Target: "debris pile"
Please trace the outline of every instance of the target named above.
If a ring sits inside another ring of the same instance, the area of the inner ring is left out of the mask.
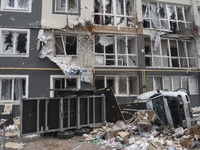
[[[85,141],[89,141],[98,144],[101,149],[106,149],[106,147],[110,147],[114,149],[135,150],[156,150],[160,149],[175,150],[182,150],[194,148],[200,148],[200,126],[194,126],[188,129],[185,129],[181,127],[174,129],[160,121],[155,115],[152,111],[138,111],[133,115],[133,119],[130,121],[129,119],[125,124],[124,121],[119,121],[114,124],[110,123],[103,125],[94,126],[92,131],[89,135],[85,134],[83,136]]]

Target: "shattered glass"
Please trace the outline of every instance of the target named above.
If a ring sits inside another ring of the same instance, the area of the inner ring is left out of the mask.
[[[149,18],[149,11],[148,2],[142,2],[142,9],[143,17],[145,18]]]
[[[167,19],[167,15],[166,4],[159,4],[159,9],[160,19]]]
[[[14,49],[13,46],[13,39],[14,41],[13,37],[13,33],[11,32],[7,33],[4,33],[4,43],[3,47],[4,53],[11,54],[12,54]]]
[[[102,0],[95,0],[94,3],[94,12],[97,13],[102,13],[103,11],[103,9]]]
[[[68,12],[73,13],[79,12],[78,11],[78,0],[68,0]]]
[[[176,16],[175,9],[174,5],[167,5],[168,7],[169,16],[170,20],[176,20]]]
[[[27,34],[19,33],[21,34],[17,34],[17,42],[16,40],[17,45],[16,43],[17,48],[17,52],[18,54],[22,53],[26,53],[26,50],[27,38],[26,39]]]
[[[177,13],[178,21],[184,21],[184,18],[183,13],[182,6],[178,6],[176,7]]]
[[[134,15],[134,1],[130,0],[126,0],[125,3],[126,1],[126,13],[129,17],[130,16]]]
[[[124,5],[123,0],[116,0],[116,14],[119,15],[124,15]]]

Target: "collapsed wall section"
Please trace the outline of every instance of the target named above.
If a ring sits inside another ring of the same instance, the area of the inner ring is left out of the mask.
[[[62,30],[40,30],[39,34],[38,35],[38,50],[40,50],[40,57],[43,58],[47,57],[48,58],[53,62],[57,64],[66,76],[70,78],[71,77],[75,75],[79,75],[80,76],[80,80],[84,82],[88,82],[92,83],[93,81],[93,72],[92,72],[94,64],[93,63],[93,42],[88,35],[83,32],[69,32]]]

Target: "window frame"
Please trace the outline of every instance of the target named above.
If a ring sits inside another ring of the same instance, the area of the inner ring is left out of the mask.
[[[81,87],[81,82],[79,76],[80,75],[76,75],[72,77],[71,78],[64,75],[50,75],[50,89],[55,89],[55,82],[54,84],[55,79],[66,79],[64,80],[69,79],[77,79],[77,89],[80,89]],[[50,97],[54,97],[54,91],[50,91]]]
[[[8,0],[1,0],[0,5],[0,11],[16,12],[31,13],[32,11],[32,1],[30,0],[28,0],[29,4],[27,5],[29,5],[29,9],[27,10],[23,9],[19,9],[18,7],[18,9],[6,8],[7,6],[6,5],[8,4],[6,4]]]
[[[78,9],[77,7],[78,11],[77,13],[64,12],[60,11],[56,11],[56,0],[53,0],[53,4],[52,7],[53,5],[52,11],[53,9],[53,14],[62,14],[75,15],[80,15],[81,13],[81,0],[77,0],[78,2]],[[69,0],[67,0],[67,1],[68,1]],[[67,4],[66,3],[66,5],[67,5]]]
[[[180,85],[181,86],[177,88],[183,88],[187,90],[189,90],[190,94],[195,95],[195,94],[199,94],[199,92],[196,93],[191,89],[193,85],[192,84],[191,78],[195,78],[197,82],[194,83],[196,83],[197,91],[199,91],[198,84],[198,80],[197,76],[161,76],[158,75],[154,76],[148,76],[149,78],[151,77],[153,81],[151,82],[153,82],[153,86],[152,90],[157,90],[156,86],[156,82],[155,79],[157,78],[161,78],[162,82],[161,81],[161,86],[164,90],[165,89],[172,91],[176,90],[178,89],[174,86],[177,85],[175,81],[179,80],[178,82]],[[171,85],[170,83],[171,88],[170,86],[171,89],[166,88],[166,84],[164,83],[167,83],[163,80],[166,80],[163,78],[170,78],[170,81]],[[183,83],[184,81],[182,80],[187,79],[187,86],[188,86],[187,88],[183,87]]]
[[[28,98],[29,93],[28,89],[29,85],[29,75],[0,75],[0,103],[10,103],[19,104],[20,102],[20,100],[14,100],[14,95],[13,95],[14,93],[13,88],[15,87],[12,87],[12,95],[11,93],[12,97],[11,95],[12,99],[10,100],[1,100],[1,90],[2,84],[1,86],[2,82],[2,79],[11,79],[12,81],[12,86],[14,86],[14,79],[20,78],[25,79],[25,93],[24,98]]]
[[[93,38],[94,38],[93,46],[94,58],[94,66],[103,67],[138,67],[138,59],[137,42],[137,38],[135,36],[129,35],[121,35],[109,34],[103,35],[105,34],[95,34]],[[106,52],[106,46],[101,45],[103,48],[103,53],[98,53],[95,48],[96,46],[99,42],[95,43],[95,36],[113,36],[114,40],[112,44],[113,46],[113,53]],[[124,54],[122,54],[118,53],[118,40],[117,38],[120,37],[125,37],[125,47],[126,47],[124,52],[126,53]],[[128,46],[128,42],[129,38],[133,38],[135,43],[134,48],[134,53],[129,53]],[[96,60],[96,56],[101,56],[103,59],[103,63],[101,64],[97,64]],[[123,62],[123,58],[119,58],[120,56],[123,57],[124,55],[124,59],[127,61],[126,65],[119,65],[120,60],[122,62]],[[112,61],[113,59],[114,65],[106,65],[107,61]],[[135,63],[134,65],[128,64],[130,63],[129,60],[132,60],[131,64]],[[108,58],[112,56],[113,57],[112,60]],[[130,58],[135,58],[136,60],[134,61]]]
[[[150,25],[150,27],[148,28],[149,27],[144,27],[144,29],[153,29],[157,30],[166,31],[174,32],[171,29],[171,27],[170,22],[174,22],[176,25],[177,31],[180,31],[181,29],[179,27],[181,23],[183,23],[185,28],[187,28],[192,25],[192,21],[188,21],[186,16],[185,11],[187,11],[186,7],[190,7],[189,6],[179,5],[170,4],[157,2],[152,2],[142,1],[142,5],[143,7],[143,3],[147,3],[146,10],[148,11],[147,13],[142,10],[143,21],[144,20],[148,20]],[[158,29],[152,27],[152,17],[150,11],[151,7],[150,9],[150,3],[156,4],[156,8],[160,8],[160,5],[165,5],[166,13],[166,18],[161,18],[160,14],[160,12],[158,16],[159,24],[159,28],[156,28]],[[169,13],[169,8],[171,5],[174,9],[175,13],[175,19],[170,19],[169,16],[170,16]],[[180,20],[178,19],[177,10],[178,7],[180,7],[182,12],[183,18],[183,20]],[[166,21],[168,24],[168,29],[166,28],[162,28],[162,24],[161,21]],[[149,16],[147,16],[144,14],[149,14]]]
[[[99,75],[94,77],[102,77],[104,81],[104,88],[108,87],[107,86],[107,79],[112,78],[114,79],[114,87],[113,91],[115,95],[115,96],[120,97],[135,96],[137,96],[139,93],[139,85],[138,87],[139,83],[138,76],[136,75],[127,75],[129,76],[125,75],[124,76],[120,75],[116,76],[112,75]],[[128,78],[132,78],[133,77],[137,78],[137,94],[133,94],[129,93],[132,92],[128,89],[130,89],[129,84],[130,86],[130,79]],[[126,78],[126,94],[120,94],[119,91],[119,78]]]
[[[161,37],[159,50],[157,50],[157,53],[154,49],[153,46],[155,42],[150,40],[149,36],[148,38],[144,38],[146,39],[145,47],[149,47],[150,49],[150,53],[146,54],[145,52],[145,60],[148,58],[151,65],[149,66],[146,65],[146,61],[145,63],[145,67],[148,68],[167,68],[182,69],[186,69],[190,68],[195,69],[197,68],[197,61],[196,56],[197,58],[195,42],[194,40],[186,40],[174,39],[166,38],[162,38]],[[171,53],[173,48],[173,46],[171,46],[173,41],[175,41],[177,52],[177,56],[172,56],[173,54]],[[194,46],[193,47],[192,54],[195,56],[190,56],[188,55],[192,52],[188,50],[189,43],[194,43],[190,45]],[[156,59],[160,59],[160,66],[156,66],[154,63]],[[172,61],[174,60],[177,59],[178,63],[178,67],[174,66]],[[166,41],[167,47],[165,51],[164,50],[164,45],[162,48],[163,41]],[[186,67],[184,67],[181,61],[181,60],[185,60],[186,62]],[[165,66],[165,64],[164,59],[167,60],[168,66],[169,67]],[[184,43],[183,44],[183,48],[181,48],[180,42]],[[184,53],[185,56],[181,56],[181,52]],[[164,55],[163,52],[166,52],[167,55]],[[192,61],[190,60],[193,60],[193,66],[191,65]],[[184,49],[183,50],[183,51],[180,50]]]
[[[78,35],[76,34],[56,34],[54,35],[55,41],[55,47],[54,54],[57,56],[62,57],[69,56],[73,56],[77,57],[78,55],[79,42],[78,41]],[[71,36],[76,37],[76,55],[70,55],[72,54],[68,55],[66,53],[66,42],[65,37],[67,36]],[[59,36],[64,39],[61,39],[63,48],[64,48],[64,53],[66,54],[61,55],[63,54],[56,54],[56,45],[58,45],[56,42],[56,37]]]
[[[30,29],[21,29],[5,28],[0,28],[0,57],[29,57],[30,41]],[[16,52],[17,50],[16,51],[16,46],[15,42],[16,40],[16,35],[15,38],[13,42],[14,43],[13,48],[13,53],[3,53],[3,49],[4,43],[3,45],[4,40],[3,38],[4,32],[14,32],[15,34],[15,36],[17,32],[18,33],[26,33],[26,40],[27,38],[26,45],[26,53],[17,54]]]
[[[114,21],[114,25],[112,25],[112,21],[111,24],[112,26],[117,26],[121,24],[122,23],[119,23],[117,25],[117,18],[120,18],[118,17],[123,18],[124,18],[124,25],[126,22],[126,25],[127,25],[127,19],[130,18],[133,20],[132,23],[133,21],[133,25],[134,27],[134,18],[133,18],[135,7],[135,0],[133,1],[131,1],[133,6],[132,7],[132,14],[130,15],[126,15],[126,5],[125,5],[127,0],[123,0],[122,3],[123,1],[123,7],[124,11],[123,14],[119,15],[118,13],[117,15],[116,9],[117,11],[116,5],[117,5],[115,0],[111,0],[112,5],[111,9],[113,9],[113,14],[112,12],[108,13],[106,13],[106,9],[105,2],[103,2],[102,7],[102,11],[101,13],[99,12],[96,13],[94,12],[94,16],[102,16],[102,23],[98,24],[95,23],[95,21],[94,19],[94,23],[95,25],[106,26],[105,24],[106,16],[108,16],[112,17]],[[94,9],[95,11],[95,1],[94,3]],[[129,26],[121,26],[122,27],[129,27]],[[121,22],[121,18],[120,20],[120,22]],[[95,19],[95,17],[93,18]],[[99,20],[101,20],[100,18]],[[131,25],[130,28],[131,27],[132,27]]]

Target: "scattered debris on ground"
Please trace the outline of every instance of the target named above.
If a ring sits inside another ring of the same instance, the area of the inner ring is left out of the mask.
[[[14,124],[6,127],[6,139],[5,147],[12,149],[29,149],[33,148],[48,149],[72,149],[76,150],[81,149],[111,149],[115,150],[119,149],[124,150],[162,150],[179,150],[196,149],[200,149],[200,128],[199,123],[200,119],[200,107],[192,108],[194,119],[196,120],[196,124],[190,128],[185,128],[180,127],[176,128],[173,128],[159,120],[152,111],[138,111],[133,114],[129,114],[129,119],[124,122],[120,120],[115,123],[111,123],[101,124],[94,126],[90,127],[92,131],[88,134],[84,134],[84,132],[82,136],[76,136],[70,139],[60,139],[53,137],[57,135],[49,133],[48,137],[44,136],[38,134],[28,135],[21,137],[19,136],[19,132],[20,118],[16,116],[13,120]],[[3,130],[1,130],[0,135],[0,140],[3,141]],[[36,147],[33,146],[36,144]]]

